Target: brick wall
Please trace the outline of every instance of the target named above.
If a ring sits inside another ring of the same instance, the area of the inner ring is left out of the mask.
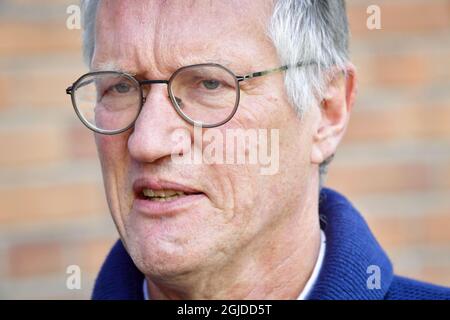
[[[78,3],[74,0],[2,0],[0,6],[0,122],[0,298],[89,298],[95,275],[109,248],[117,236],[104,199],[100,171],[91,134],[77,120],[65,92],[65,87],[86,70],[81,61],[79,30],[68,30],[65,26],[67,5]],[[353,37],[352,57],[359,70],[359,95],[347,134],[330,169],[327,185],[342,191],[361,209],[376,235],[391,257],[398,272],[409,276],[450,286],[450,0],[349,0],[348,4]],[[66,267],[73,264],[79,265],[82,271],[82,290],[66,290]],[[371,3],[381,7],[382,29],[369,31],[366,26],[367,8]]]
[[[359,79],[359,93],[347,134],[331,167],[327,184],[345,193],[364,214],[375,234],[392,259],[397,272],[409,276],[450,286],[450,0],[377,0],[354,0],[348,1],[352,35],[352,58],[358,69]],[[379,5],[381,12],[382,30],[369,30],[366,26],[366,8],[372,4]]]

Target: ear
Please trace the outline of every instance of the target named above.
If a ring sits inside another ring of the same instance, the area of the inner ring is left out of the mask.
[[[357,89],[356,82],[356,71],[354,65],[348,64],[345,75],[341,72],[334,72],[327,84],[325,95],[320,104],[320,119],[316,122],[317,124],[313,129],[313,142],[311,156],[311,162],[318,165],[334,154],[340,141],[343,136],[349,120],[350,115],[355,99]]]

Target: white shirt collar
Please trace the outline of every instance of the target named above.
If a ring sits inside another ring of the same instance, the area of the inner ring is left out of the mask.
[[[304,288],[296,300],[305,300],[308,296],[312,289],[317,279],[322,266],[325,254],[326,244],[326,238],[324,233],[321,229],[321,239],[319,253],[317,260],[312,273],[306,284]],[[143,288],[144,300],[150,300],[148,290],[147,282],[145,277],[143,283]]]
[[[321,269],[323,262],[325,254],[326,244],[326,239],[325,234],[321,229],[321,239],[319,252],[317,260],[312,273],[305,286],[300,294],[297,299],[298,300],[306,300],[314,285],[317,279]]]

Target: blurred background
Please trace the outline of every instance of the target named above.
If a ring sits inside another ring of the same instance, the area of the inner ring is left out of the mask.
[[[0,299],[89,299],[97,271],[118,234],[109,215],[104,195],[100,170],[92,135],[77,119],[64,89],[86,70],[81,57],[81,30],[71,30],[66,27],[67,7],[79,2],[62,0],[0,0]],[[352,30],[351,53],[359,74],[359,94],[347,134],[330,169],[326,185],[342,192],[361,210],[375,234],[392,259],[397,273],[450,287],[450,0],[348,0],[348,9]],[[81,290],[68,290],[66,286],[68,265],[78,265],[81,269]],[[368,30],[366,23],[368,18],[367,7],[375,4],[381,8],[381,30]]]

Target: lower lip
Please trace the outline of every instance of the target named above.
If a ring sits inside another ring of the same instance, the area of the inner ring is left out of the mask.
[[[168,216],[177,214],[185,210],[193,203],[201,199],[206,196],[203,194],[192,194],[188,195],[182,196],[172,200],[162,201],[155,201],[137,198],[133,202],[133,210],[148,216],[153,217]]]

